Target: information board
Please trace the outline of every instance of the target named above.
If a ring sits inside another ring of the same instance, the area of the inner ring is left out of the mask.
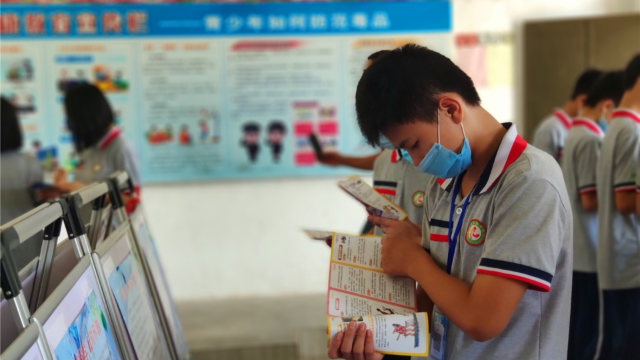
[[[74,167],[75,156],[62,105],[64,90],[79,82],[92,82],[106,93],[125,136],[133,144],[139,158],[143,182],[334,174],[343,174],[347,171],[319,165],[308,137],[309,133],[316,133],[326,151],[335,150],[355,155],[373,152],[358,131],[354,106],[355,89],[368,54],[383,49],[390,49],[410,42],[422,44],[447,55],[451,54],[451,4],[445,0],[430,1],[230,4],[185,4],[3,5],[0,20],[1,93],[17,105],[24,131],[25,151],[55,147],[59,163],[69,169]]]

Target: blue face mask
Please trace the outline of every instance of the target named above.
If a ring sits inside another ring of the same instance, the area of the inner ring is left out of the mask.
[[[600,117],[598,121],[598,126],[601,128],[603,132],[606,132],[607,126],[608,128],[608,123],[606,121],[604,117]]]
[[[446,148],[440,144],[440,136],[439,117],[438,120],[438,138],[436,142],[422,160],[417,167],[424,172],[432,174],[442,178],[451,178],[456,176],[463,172],[471,163],[471,153],[468,141],[462,125],[461,125],[464,137],[464,142],[460,154],[458,154]]]
[[[399,149],[400,151],[401,157],[410,163],[413,164],[412,158],[411,157],[409,153],[404,149]]]

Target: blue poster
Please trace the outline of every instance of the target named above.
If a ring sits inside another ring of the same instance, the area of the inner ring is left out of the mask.
[[[120,359],[119,355],[114,342],[112,333],[109,330],[105,316],[99,304],[95,294],[92,290],[80,312],[55,348],[55,354],[57,359],[64,360],[72,359],[95,360]]]
[[[25,149],[29,151],[53,147],[61,165],[72,170],[76,159],[62,105],[64,90],[77,82],[89,82],[99,87],[107,96],[116,116],[116,122],[138,154],[143,182],[165,182],[191,180],[295,176],[344,175],[353,170],[327,167],[319,163],[309,139],[310,133],[316,135],[325,151],[337,151],[351,155],[371,154],[377,150],[366,144],[358,129],[354,107],[354,95],[367,55],[379,50],[395,48],[407,43],[417,43],[446,54],[451,52],[451,3],[446,0],[426,1],[227,4],[201,4],[3,5],[0,16],[2,93],[18,105],[26,137]]]

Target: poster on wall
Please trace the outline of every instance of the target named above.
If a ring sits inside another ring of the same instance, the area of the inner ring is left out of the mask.
[[[308,135],[315,133],[325,151],[337,151],[351,155],[369,154],[376,151],[365,142],[358,129],[354,105],[355,90],[368,55],[378,50],[395,48],[407,43],[418,43],[448,55],[452,53],[451,4],[445,0],[422,2],[291,3],[245,4],[202,4],[4,5],[0,16],[2,94],[17,104],[25,137],[25,150],[37,152],[39,148],[52,149],[57,163],[71,171],[77,159],[66,123],[63,104],[65,90],[80,82],[91,82],[106,94],[125,137],[132,143],[139,158],[143,182],[148,182],[320,175],[343,175],[351,170],[321,166],[316,158]]]

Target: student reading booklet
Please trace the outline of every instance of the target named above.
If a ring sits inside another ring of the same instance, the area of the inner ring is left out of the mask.
[[[358,175],[354,175],[346,179],[338,182],[338,186],[364,205],[368,213],[373,215],[401,220],[404,220],[407,216],[404,210],[399,206],[377,192]]]
[[[381,237],[366,235],[352,235],[340,233],[333,233],[327,303],[328,333],[329,341],[340,331],[346,328],[350,321],[365,322],[367,327],[373,330],[374,340],[374,348],[381,353],[414,356],[427,356],[429,347],[428,320],[426,313],[417,313],[416,284],[414,280],[404,277],[393,277],[383,273],[381,265]]]

